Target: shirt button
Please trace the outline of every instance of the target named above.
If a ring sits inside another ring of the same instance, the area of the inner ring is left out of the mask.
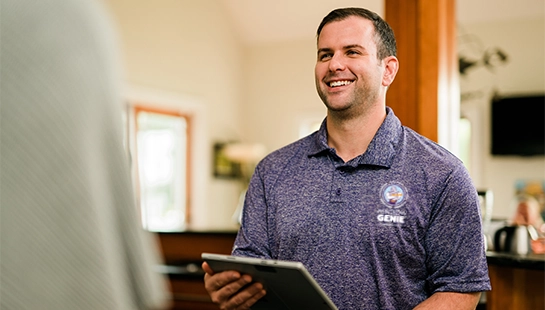
[[[341,195],[341,188],[338,188],[336,191],[336,195],[339,195],[337,196]]]

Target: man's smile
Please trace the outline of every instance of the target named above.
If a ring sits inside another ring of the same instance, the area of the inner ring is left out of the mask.
[[[354,82],[351,80],[340,80],[338,81],[334,81],[325,83],[328,85],[328,86],[333,88],[336,87],[348,85]]]

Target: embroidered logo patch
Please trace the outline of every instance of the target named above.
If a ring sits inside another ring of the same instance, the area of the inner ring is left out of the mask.
[[[402,206],[406,202],[407,198],[407,191],[405,187],[400,183],[388,183],[383,185],[381,189],[381,200],[387,207],[392,208],[398,208]]]
[[[398,182],[392,182],[383,185],[380,190],[380,196],[382,204],[386,206],[386,208],[378,208],[376,211],[376,220],[382,225],[386,225],[390,226],[395,225],[405,225],[407,218],[407,211],[401,208],[406,202],[408,198],[407,188]]]

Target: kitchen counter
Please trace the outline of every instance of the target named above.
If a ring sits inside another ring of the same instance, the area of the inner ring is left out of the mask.
[[[492,291],[486,292],[486,310],[532,309],[545,309],[545,255],[541,254],[533,254],[521,255],[489,251],[486,253],[489,269],[489,274],[492,287]]]
[[[517,254],[503,253],[491,251],[487,251],[486,255],[487,257],[488,264],[492,265],[510,267],[527,269],[540,270],[545,270],[545,254],[531,254],[521,255]]]

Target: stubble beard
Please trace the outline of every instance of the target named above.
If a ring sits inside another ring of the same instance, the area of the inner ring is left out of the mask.
[[[328,115],[330,115],[341,120],[348,120],[353,119],[366,113],[373,106],[377,99],[378,95],[378,90],[373,90],[370,86],[366,84],[362,87],[358,87],[353,91],[351,93],[349,98],[340,107],[336,107],[331,104],[327,94],[321,87],[317,80],[317,91],[319,96],[327,108],[328,110]]]

